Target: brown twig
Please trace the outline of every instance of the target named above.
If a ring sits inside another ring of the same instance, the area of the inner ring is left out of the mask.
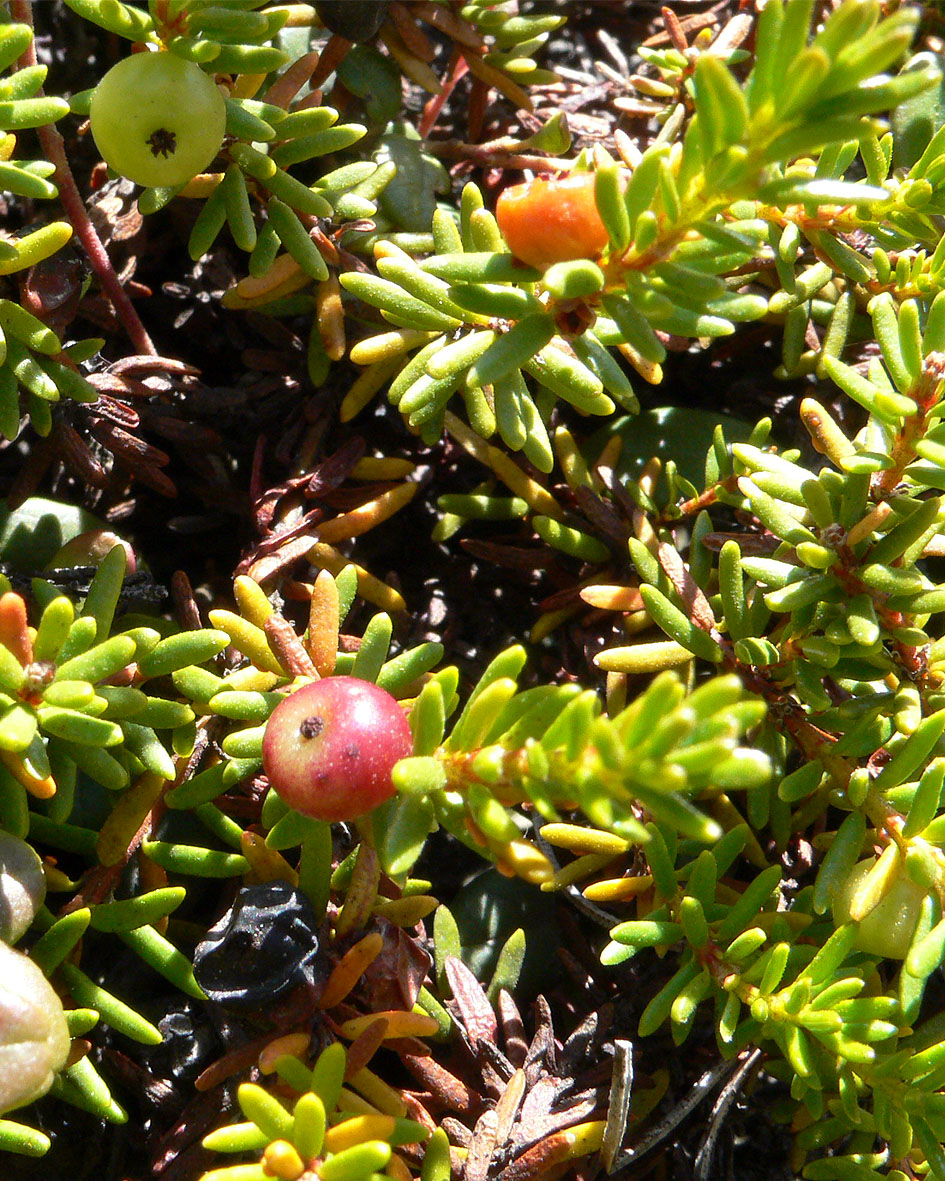
[[[53,123],[36,128],[46,158],[55,165],[55,180],[63,207],[99,281],[112,302],[124,328],[139,354],[157,355],[157,351],[123,287],[104,247],[89,217],[66,155],[64,139]],[[13,19],[33,27],[31,0],[11,0],[10,12]],[[36,66],[35,45],[32,40],[20,60],[20,66]]]
[[[469,161],[481,168],[529,169],[536,172],[568,172],[574,162],[517,152],[511,146],[503,147],[501,141],[483,145],[469,144],[457,139],[443,140],[428,140],[421,141],[422,150],[436,156],[456,160]]]

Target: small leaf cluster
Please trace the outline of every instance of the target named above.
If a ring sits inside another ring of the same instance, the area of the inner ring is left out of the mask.
[[[194,711],[186,704],[150,692],[140,687],[171,672],[178,662],[210,659],[228,642],[224,633],[209,631],[162,635],[162,631],[144,624],[113,631],[113,622],[125,572],[125,548],[116,545],[99,566],[80,610],[53,585],[37,578],[33,590],[41,610],[35,629],[29,626],[25,600],[8,589],[2,597],[2,691],[4,697],[0,733],[2,747],[4,828],[23,837],[43,816],[29,812],[29,797],[49,801],[49,820],[67,821],[72,811],[79,771],[109,791],[120,792],[144,774],[172,780],[177,772],[172,758],[157,732],[170,733],[175,746],[185,750],[193,738]]]
[[[694,88],[692,78],[696,64],[701,56],[708,54],[718,58],[726,66],[738,65],[749,58],[748,51],[740,47],[751,28],[751,21],[742,15],[733,19],[715,36],[709,27],[701,28],[691,43],[678,20],[668,19],[667,26],[671,44],[665,48],[646,45],[637,46],[636,54],[641,62],[641,70],[626,78],[604,65],[606,75],[622,85],[629,84],[637,96],[617,99],[615,105],[621,110],[631,114],[653,116],[661,126],[668,120],[692,109]],[[646,74],[641,71],[650,68]]]
[[[49,436],[53,423],[52,407],[64,397],[80,404],[97,401],[98,393],[82,374],[81,365],[97,353],[102,342],[95,338],[65,345],[49,327],[13,299],[0,299],[0,434],[9,439],[17,438],[24,407],[35,432],[42,437]],[[63,241],[61,235],[53,249],[57,250]]]
[[[199,999],[204,995],[194,978],[190,959],[161,932],[169,915],[184,901],[185,888],[167,886],[145,891],[131,898],[109,898],[91,905],[81,906],[55,919],[47,908],[38,914],[36,926],[42,933],[30,949],[30,958],[72,1001],[65,1018],[72,1039],[83,1039],[101,1022],[142,1046],[156,1046],[163,1040],[160,1030],[137,1010],[93,977],[99,975],[94,965],[79,966],[83,938],[87,932],[99,932],[121,941],[146,965],[187,996]],[[51,1086],[51,1094],[110,1123],[127,1123],[128,1113],[111,1093],[108,1082],[88,1053],[88,1045],[76,1044],[75,1060],[59,1073]],[[95,860],[95,831],[66,824],[37,826],[33,838]],[[127,823],[131,811],[142,811],[141,786],[148,785],[152,801],[155,787],[145,779],[125,794],[108,819]],[[40,1149],[18,1146],[17,1138],[33,1131],[11,1121],[2,1146],[10,1150],[39,1156],[49,1147],[48,1142]],[[107,872],[109,850],[103,846],[97,859]],[[75,884],[53,877],[53,886],[59,891]],[[116,824],[106,821],[101,834],[110,833],[113,841]]]
[[[488,39],[482,59],[484,65],[498,71],[520,87],[557,81],[554,73],[538,66],[535,56],[545,45],[551,33],[563,26],[567,17],[551,13],[520,12],[517,6],[505,3],[494,4],[484,0],[471,0],[461,8],[460,14],[484,39]],[[517,92],[504,88],[496,82],[492,84],[510,100],[515,101],[519,97]],[[483,81],[492,81],[487,75]]]
[[[627,706],[604,715],[597,693],[574,686],[543,685],[521,691],[516,683],[525,663],[525,650],[513,647],[496,658],[485,672],[444,740],[445,720],[452,711],[442,679],[434,678],[422,689],[411,716],[417,755],[398,764],[393,775],[404,796],[387,830],[391,842],[412,811],[420,818],[431,813],[460,839],[481,846],[504,870],[538,883],[551,880],[554,870],[546,855],[521,836],[521,820],[510,807],[525,803],[547,821],[559,821],[563,812],[578,810],[599,830],[618,836],[625,846],[650,840],[649,821],[656,818],[682,837],[701,843],[720,837],[722,829],[698,806],[718,792],[755,788],[768,782],[771,768],[767,756],[741,743],[744,735],[761,721],[765,707],[747,700],[736,678],[716,678],[688,693],[676,675],[667,672]]]
[[[542,49],[551,33],[565,22],[564,16],[520,12],[516,4],[475,0],[457,7],[437,2],[425,6],[390,5],[385,0],[363,4],[315,4],[315,16],[335,34],[339,44],[328,49],[345,53],[338,72],[341,82],[354,94],[362,98],[377,120],[385,122],[399,107],[399,94],[403,78],[416,84],[432,95],[436,111],[463,72],[468,71],[473,80],[469,124],[480,124],[489,90],[493,87],[517,107],[532,110],[532,103],[526,86],[556,81],[556,75],[538,65],[533,56]],[[433,67],[437,51],[421,24],[448,38],[453,48],[447,73],[441,80]],[[378,43],[388,51],[385,57],[376,48]]]
[[[779,909],[780,868],[770,864],[733,899],[721,879],[750,837],[747,827],[732,830],[712,849],[674,869],[675,851],[664,841],[654,841],[646,852],[655,905],[643,917],[616,925],[603,955],[604,962],[617,965],[651,946],[665,950],[684,940],[677,970],[649,1002],[640,1018],[639,1033],[646,1037],[668,1020],[676,1044],[686,1041],[701,1001],[712,999],[719,1047],[727,1057],[752,1044],[766,1046],[771,1073],[789,1083],[793,1098],[803,1103],[809,1115],[796,1139],[797,1157],[850,1138],[838,1160],[873,1167],[904,1160],[916,1147],[937,1172],[941,1158],[940,1080],[933,1073],[944,1052],[935,1018],[914,1027],[925,982],[938,962],[931,953],[911,957],[901,971],[898,988],[882,990],[876,960],[857,950],[857,922],[835,927],[818,917],[817,887],[796,898],[790,911]],[[807,1164],[802,1175],[811,1178],[860,1177],[835,1158]],[[886,1150],[875,1154],[876,1137],[887,1143]]]
[[[431,1136],[427,1127],[402,1115],[378,1111],[345,1085],[346,1051],[340,1042],[332,1042],[309,1067],[294,1055],[284,1055],[274,1060],[272,1070],[292,1096],[288,1106],[255,1083],[242,1083],[236,1096],[245,1121],[218,1129],[204,1138],[204,1147],[223,1153],[261,1152],[258,1165],[223,1166],[204,1173],[200,1181],[268,1181],[273,1177],[294,1181],[304,1176],[329,1181],[364,1181],[383,1173],[397,1147],[427,1143],[421,1175],[422,1181],[449,1181],[449,1155],[445,1133],[438,1131]]]
[[[917,296],[930,299],[943,288],[941,278],[945,257],[934,219],[941,209],[941,176],[945,163],[945,139],[939,131],[907,173],[893,170],[893,136],[874,130],[822,154],[812,175],[841,183],[846,170],[861,167],[869,185],[884,189],[888,196],[865,204],[853,203],[813,216],[801,205],[786,208],[781,218],[769,222],[769,241],[779,289],[769,299],[769,313],[784,320],[783,364],[775,373],[784,379],[811,373],[824,376],[829,360],[837,360],[848,344],[870,330],[861,315],[862,305],[881,295],[890,295],[897,304]],[[857,249],[850,242],[859,233],[868,234],[874,245],[868,253]],[[817,325],[818,347],[810,348],[806,340],[809,325]]]
[[[87,341],[65,347],[54,332],[12,298],[1,298],[0,303],[0,435],[13,439],[19,431],[22,409],[26,410],[37,432],[46,436],[52,427],[51,406],[63,396],[82,402],[94,401],[98,395],[79,373],[79,364],[97,351],[98,342]],[[48,71],[45,65],[16,66],[19,59],[32,44],[33,34],[28,24],[0,23],[0,70],[6,72],[0,86],[0,183],[5,191],[30,200],[49,200],[59,195],[52,180],[56,165],[44,159],[17,160],[18,132],[50,125],[69,112],[66,100],[40,94]],[[52,221],[17,237],[5,236],[0,243],[0,275],[10,275],[39,264],[59,251],[72,237],[72,227],[67,221]]]
[[[285,24],[290,14],[284,9],[261,13],[265,0],[252,0],[248,4],[223,0],[219,3],[194,5],[188,0],[149,0],[146,9],[120,0],[104,5],[88,0],[69,0],[68,7],[82,18],[117,36],[136,42],[161,42],[185,59],[214,66],[214,73],[267,73],[285,63],[286,54],[265,43],[273,39]]]
[[[4,133],[0,145],[0,179],[4,189],[19,196],[35,199],[49,199],[57,196],[58,190],[49,179],[55,171],[55,165],[45,160],[20,161],[14,157],[18,147],[16,133],[54,123],[69,111],[68,103],[63,99],[38,94],[45,81],[48,67],[41,65],[18,67],[18,60],[32,43],[32,31],[28,25],[7,21],[0,25],[0,70],[5,72],[13,67],[0,84],[0,128]],[[59,245],[45,250],[38,239],[34,245],[5,241],[0,256],[0,273],[7,274],[39,261],[53,252]],[[58,231],[69,236],[70,227],[59,222]],[[47,238],[51,233],[51,227],[47,227]]]

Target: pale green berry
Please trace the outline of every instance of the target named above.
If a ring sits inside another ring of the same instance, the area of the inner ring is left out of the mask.
[[[33,1102],[48,1091],[56,1075],[65,1065],[70,1050],[70,1037],[62,1005],[59,998],[40,969],[28,956],[0,943],[0,1114]]]

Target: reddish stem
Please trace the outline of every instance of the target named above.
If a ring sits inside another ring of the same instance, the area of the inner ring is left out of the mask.
[[[47,159],[55,165],[55,182],[59,190],[60,201],[71,224],[88,257],[93,270],[111,301],[124,328],[139,354],[157,355],[157,351],[121,283],[104,246],[90,219],[66,156],[64,139],[53,123],[37,128],[40,143]],[[33,27],[31,0],[11,0],[10,11],[14,20]],[[22,67],[36,65],[35,45],[32,40],[20,60]]]

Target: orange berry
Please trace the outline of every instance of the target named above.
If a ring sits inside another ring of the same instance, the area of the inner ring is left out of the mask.
[[[595,176],[591,173],[583,173],[551,180],[538,179],[505,189],[498,198],[496,213],[498,224],[513,255],[522,261],[542,270],[557,262],[598,257],[607,245],[608,235],[597,208],[594,193]]]

